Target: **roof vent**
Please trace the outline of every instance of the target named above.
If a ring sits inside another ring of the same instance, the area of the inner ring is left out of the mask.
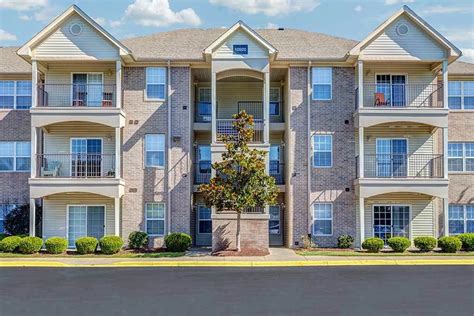
[[[77,23],[74,23],[70,25],[70,30],[71,34],[76,35],[76,36],[81,34],[82,32],[82,27],[81,25]]]
[[[279,27],[278,29],[279,31],[283,31],[286,29],[283,27]]]

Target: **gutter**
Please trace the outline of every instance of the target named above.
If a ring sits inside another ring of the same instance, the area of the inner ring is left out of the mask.
[[[167,215],[167,230],[166,235],[170,234],[171,230],[171,198],[170,187],[171,157],[171,144],[172,139],[171,132],[171,121],[172,123],[171,117],[172,113],[171,92],[171,63],[169,59],[167,62],[167,77],[168,93],[167,98],[168,96],[167,103],[168,108],[167,115],[167,140],[168,144],[167,149],[167,178],[166,182],[167,190],[167,205],[166,209]]]
[[[311,235],[311,217],[312,219],[311,210],[311,174],[312,170],[311,165],[312,167],[311,160],[311,99],[311,68],[312,62],[309,60],[307,68],[307,132],[307,191],[307,200],[308,222],[308,234]]]

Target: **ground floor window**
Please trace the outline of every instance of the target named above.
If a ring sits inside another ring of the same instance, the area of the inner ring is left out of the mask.
[[[313,234],[317,236],[327,236],[332,235],[333,217],[333,205],[330,203],[314,203],[313,226]]]
[[[198,233],[201,234],[211,234],[212,232],[211,208],[202,205],[198,206]]]
[[[449,234],[454,235],[464,233],[474,233],[474,204],[462,205],[450,204],[448,209],[449,227]]]
[[[75,241],[82,237],[94,237],[99,239],[105,235],[105,206],[83,205],[68,206],[68,233],[69,247],[75,247]]]
[[[146,231],[148,235],[155,236],[163,236],[165,233],[165,203],[146,203]]]
[[[14,204],[0,204],[0,233],[4,233],[5,232],[4,227],[4,223],[5,217],[17,206]]]
[[[401,205],[376,205],[373,209],[373,232],[374,236],[384,240],[385,244],[392,237],[405,237],[409,238],[409,227],[410,221],[409,217],[410,211],[410,207]]]

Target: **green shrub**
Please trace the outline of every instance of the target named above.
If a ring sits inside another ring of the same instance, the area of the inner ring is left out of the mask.
[[[414,240],[414,244],[420,251],[425,252],[431,251],[436,247],[437,243],[437,242],[436,238],[428,236],[425,236],[421,237],[416,237]]]
[[[375,237],[371,238],[369,238],[365,240],[362,244],[362,248],[367,250],[367,251],[372,253],[376,253],[383,249],[384,245],[384,241],[382,239]]]
[[[77,239],[75,243],[77,252],[80,254],[88,254],[93,253],[97,250],[98,241],[96,238],[92,237],[83,237],[78,239]]]
[[[390,237],[387,242],[390,247],[391,247],[393,251],[402,253],[404,252],[410,247],[411,243],[409,239],[405,237]]]
[[[26,237],[22,238],[19,244],[18,249],[22,254],[31,254],[38,253],[41,249],[43,245],[43,241],[41,238],[37,237]]]
[[[452,236],[445,236],[438,239],[438,246],[441,248],[442,252],[451,253],[455,253],[461,249],[462,245],[462,243],[460,239],[456,237]]]
[[[474,233],[463,233],[465,234],[460,234],[456,236],[461,242],[462,244],[462,249],[466,251],[474,251]]]
[[[148,245],[148,234],[145,232],[137,231],[133,231],[135,232],[130,233],[128,243],[129,248],[135,249],[139,249],[146,248]]]
[[[58,237],[52,237],[48,239],[47,239],[45,243],[45,246],[48,253],[53,254],[59,254],[64,253],[67,249],[68,245],[68,241],[64,238]]]
[[[165,237],[165,244],[168,252],[182,252],[188,250],[192,243],[192,240],[190,236],[184,233],[172,233]]]
[[[348,235],[340,235],[338,238],[338,248],[342,248],[344,249],[351,248],[354,241],[354,239],[352,236]]]
[[[123,245],[123,241],[121,237],[117,236],[103,236],[99,241],[100,248],[102,253],[105,254],[113,254],[118,253],[121,249]]]
[[[12,252],[16,251],[22,239],[21,237],[17,236],[9,236],[0,241],[0,251],[3,252]]]

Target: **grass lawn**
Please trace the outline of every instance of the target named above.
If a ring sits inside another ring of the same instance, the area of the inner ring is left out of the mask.
[[[69,251],[65,254],[61,254],[55,255],[45,253],[47,252],[42,252],[35,254],[28,255],[17,253],[0,253],[0,259],[3,258],[173,258],[180,257],[184,256],[185,252],[165,252],[161,251],[151,252],[142,252],[122,251],[116,254],[110,255],[106,255],[98,253],[94,254],[80,255],[73,251]]]
[[[407,251],[403,253],[397,253],[390,250],[384,250],[379,253],[369,253],[364,251],[352,250],[327,249],[319,248],[313,248],[315,249],[295,250],[296,254],[303,256],[351,256],[355,257],[360,256],[372,256],[376,257],[393,256],[474,256],[474,252],[466,252],[462,251],[455,253],[443,253],[439,251],[423,252],[416,251],[412,250]]]

